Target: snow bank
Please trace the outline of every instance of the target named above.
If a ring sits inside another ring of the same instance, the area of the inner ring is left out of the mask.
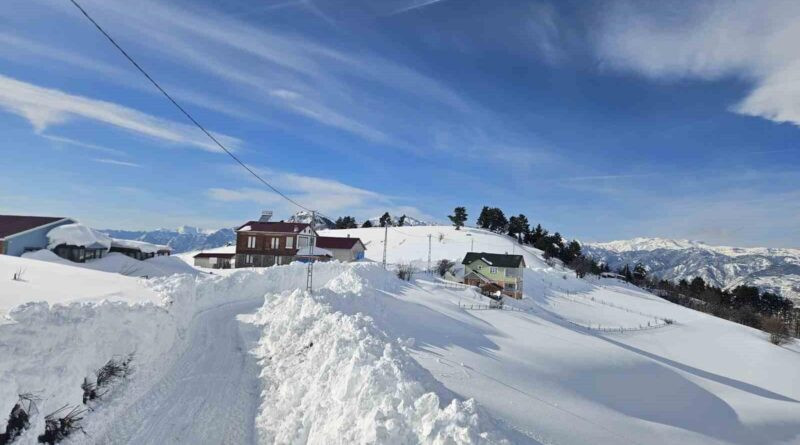
[[[380,310],[381,304],[373,299],[357,299],[356,294],[375,293],[369,282],[400,282],[375,265],[355,265],[331,280],[319,294],[312,295],[300,290],[269,295],[264,305],[250,321],[265,329],[256,352],[263,365],[264,397],[257,423],[262,443],[392,443],[471,444],[508,443],[517,434],[496,423],[473,400],[463,401],[453,399],[451,394],[437,394],[434,388],[440,388],[428,371],[418,365],[411,357],[405,346],[411,342],[389,339],[383,331],[377,328],[372,318],[360,312],[346,313],[336,308],[360,309],[367,313]],[[442,396],[452,401],[443,404]]]
[[[78,223],[59,226],[49,231],[47,235],[48,239],[48,248],[52,249],[63,244],[75,246],[92,247],[96,246],[109,249],[112,241],[110,237],[100,232]]]
[[[23,254],[23,258],[56,263],[78,268],[90,269],[103,272],[114,273],[132,277],[161,277],[176,274],[185,274],[198,275],[199,271],[177,257],[167,256],[154,257],[143,261],[138,260],[116,252],[109,253],[102,258],[87,261],[83,263],[76,263],[62,258],[47,249]]]

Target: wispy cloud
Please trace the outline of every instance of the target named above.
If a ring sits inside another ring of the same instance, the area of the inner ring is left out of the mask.
[[[408,5],[395,10],[386,15],[391,16],[400,14],[422,8],[442,2],[447,0],[416,0]]]
[[[63,124],[72,119],[86,119],[115,127],[170,143],[197,148],[209,151],[220,151],[218,147],[211,142],[197,128],[156,117],[118,104],[71,94],[59,90],[46,88],[0,75],[0,108],[23,117],[29,121],[36,131],[40,133],[50,127]],[[221,134],[216,136],[230,147],[235,148],[241,143],[238,139]]]
[[[595,41],[599,57],[612,68],[634,71],[650,78],[667,80],[689,78],[713,80],[725,78],[741,79],[751,82],[753,87],[746,97],[730,109],[736,113],[760,117],[777,122],[788,122],[800,126],[800,47],[796,44],[800,39],[800,1],[771,0],[758,2],[743,0],[697,2],[684,0],[661,5],[651,2],[634,3],[618,1],[605,10]]]
[[[127,155],[124,151],[96,144],[79,141],[73,139],[60,136],[45,134],[40,134],[40,136],[44,138],[60,144],[67,144],[101,152],[118,155]]]
[[[126,167],[134,167],[138,168],[142,165],[135,163],[131,162],[112,159],[102,158],[97,158],[92,160],[95,162]]]

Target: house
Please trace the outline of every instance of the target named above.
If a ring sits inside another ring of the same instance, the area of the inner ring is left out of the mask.
[[[360,260],[364,258],[366,247],[360,239],[355,237],[325,237],[321,236],[316,238],[316,247],[329,251],[333,259],[343,262],[350,262]]]
[[[171,249],[167,246],[154,244],[141,241],[117,239],[113,238],[111,240],[110,252],[117,252],[138,260],[143,260],[159,256],[168,255],[171,253]]]
[[[222,269],[228,269],[232,267],[232,261],[235,257],[235,253],[211,252],[202,252],[204,253],[199,253],[194,256],[194,266],[203,268]]]
[[[468,252],[461,263],[465,266],[463,282],[466,284],[480,287],[494,288],[486,284],[493,284],[502,289],[502,294],[515,298],[522,298],[523,292],[523,271],[525,267],[524,258],[520,255],[497,254],[481,252]]]
[[[60,225],[71,224],[77,222],[71,218],[57,217],[27,216],[17,215],[0,215],[0,254],[19,256],[26,252],[44,249],[48,247],[48,242],[47,233],[52,229]]]
[[[266,267],[274,265],[289,264],[295,257],[301,249],[308,248],[312,245],[312,240],[317,237],[317,233],[311,225],[304,223],[274,222],[263,221],[269,217],[262,217],[260,221],[249,221],[236,229],[236,247],[235,264],[236,268],[247,267]]]
[[[109,251],[112,242],[111,238],[102,233],[78,223],[71,223],[58,226],[50,230],[47,234],[48,243],[47,248],[51,250],[59,256],[74,262],[84,263],[86,260],[102,258]]]

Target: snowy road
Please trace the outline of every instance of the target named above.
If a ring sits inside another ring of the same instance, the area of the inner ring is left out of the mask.
[[[193,320],[187,332],[187,347],[183,353],[155,386],[136,401],[108,427],[104,436],[95,443],[114,444],[154,444],[177,443],[206,444],[247,444],[256,442],[254,421],[260,398],[259,368],[254,357],[247,353],[258,339],[258,328],[236,321],[237,314],[252,313],[263,303],[262,299],[227,304],[201,312]]]

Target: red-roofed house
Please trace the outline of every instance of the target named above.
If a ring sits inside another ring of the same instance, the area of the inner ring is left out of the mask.
[[[237,268],[246,267],[266,267],[274,265],[288,264],[293,261],[300,249],[306,250],[311,244],[313,239],[317,237],[316,231],[309,224],[301,223],[274,222],[262,221],[251,221],[237,228],[237,235],[235,265]]]
[[[332,254],[333,259],[345,262],[350,262],[360,260],[364,258],[366,248],[362,241],[358,238],[352,237],[321,237],[317,237],[316,246],[326,250]]]

